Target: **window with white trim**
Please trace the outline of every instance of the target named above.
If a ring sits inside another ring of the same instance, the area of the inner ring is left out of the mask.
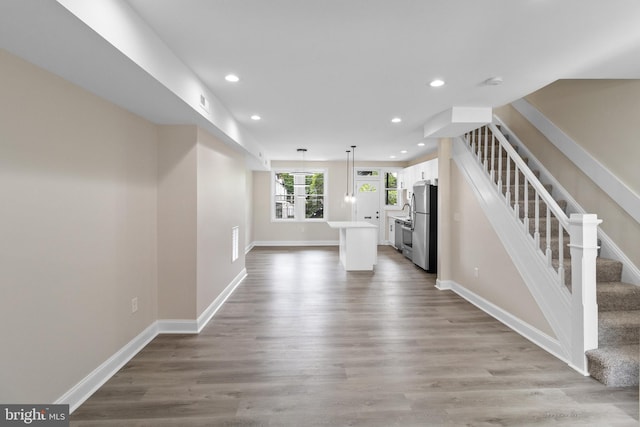
[[[273,171],[272,176],[272,219],[276,221],[326,221],[325,205],[326,185],[326,170],[315,170],[303,173],[288,171]]]
[[[384,175],[385,199],[385,206],[399,206],[398,193],[398,187],[397,172],[385,172]]]

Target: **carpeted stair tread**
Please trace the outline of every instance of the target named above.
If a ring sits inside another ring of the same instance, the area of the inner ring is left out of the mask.
[[[559,226],[559,222],[557,218],[551,216],[550,220],[551,228],[551,232],[557,235]],[[547,226],[546,215],[539,219],[539,231],[542,236],[542,233],[546,233]],[[532,236],[535,231],[535,218],[529,218],[529,229]]]
[[[540,224],[546,223],[546,210],[547,208],[545,202],[539,201],[539,214]],[[531,200],[528,203],[527,217],[531,219],[535,217],[535,201]],[[521,220],[524,220],[525,216],[524,203],[521,199],[518,203],[518,215]],[[557,202],[562,211],[566,211],[567,202],[564,200],[557,201]],[[511,204],[514,205],[514,200],[515,194],[511,194]],[[551,219],[555,218],[554,214],[550,214]],[[519,198],[522,199],[523,195],[520,195]]]
[[[607,311],[599,313],[598,318],[598,340],[599,346],[633,344],[639,343],[640,321],[640,310],[633,310],[629,311]]]
[[[510,185],[515,183],[515,171],[513,167],[510,167],[512,168],[508,171],[504,168],[501,175],[502,179],[502,183],[505,184],[507,183],[507,175],[509,175],[509,183]],[[532,171],[536,178],[540,178],[540,172],[536,170]],[[520,172],[520,176],[518,178],[519,183],[518,184],[524,181],[524,178]]]
[[[586,352],[589,373],[596,379],[606,385],[615,387],[638,386],[640,358],[639,355],[640,345],[633,345],[606,346]]]
[[[550,240],[550,247],[552,254],[552,259],[557,259],[559,256],[559,238],[556,231],[552,236]],[[563,240],[563,256],[566,260],[570,258],[570,249],[567,245],[569,244],[569,236],[565,233]],[[540,237],[540,248],[543,253],[546,253],[546,244],[547,240],[546,237],[546,233],[542,233]]]
[[[636,286],[631,284],[618,282],[599,282],[597,285],[597,299],[598,309],[600,312],[609,311],[615,311],[640,310],[640,286]]]
[[[527,196],[529,200],[535,200],[536,193],[532,185],[528,185]],[[518,184],[518,193],[521,199],[525,198],[524,197],[525,191],[525,184]],[[511,183],[509,190],[511,194],[515,194],[515,184]],[[507,188],[506,184],[503,184],[502,192],[503,194],[506,192]],[[549,192],[551,192],[551,185],[545,185],[545,189]],[[540,203],[542,203],[542,199],[539,197]]]
[[[542,221],[546,216],[546,203],[539,201],[539,214]],[[535,200],[529,200],[527,204],[528,204],[528,208],[529,216],[532,217],[535,211]],[[524,195],[521,192],[519,195],[519,199],[518,203],[521,211],[524,211],[524,202],[522,199]],[[567,204],[566,200],[558,200],[556,202],[563,211],[565,211]],[[515,193],[512,193],[510,197],[515,198]]]
[[[621,280],[622,272],[622,263],[616,260],[605,258],[599,258],[596,258],[596,282],[618,282]],[[563,264],[565,271],[565,283],[570,289],[571,285],[571,259],[564,259]],[[557,270],[558,264],[558,260],[553,258],[552,264]]]

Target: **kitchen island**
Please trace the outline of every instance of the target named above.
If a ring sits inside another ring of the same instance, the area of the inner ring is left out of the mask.
[[[377,261],[377,243],[378,227],[370,223],[362,221],[330,221],[326,223],[332,228],[339,229],[339,247],[340,261],[346,271],[372,271]]]

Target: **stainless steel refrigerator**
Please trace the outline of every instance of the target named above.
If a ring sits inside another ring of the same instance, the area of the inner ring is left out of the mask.
[[[437,197],[438,187],[430,184],[429,181],[418,181],[413,185],[412,204],[412,244],[413,248],[412,261],[417,265],[431,273],[437,273]]]

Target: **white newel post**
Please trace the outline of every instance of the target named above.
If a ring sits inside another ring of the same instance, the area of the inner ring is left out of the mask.
[[[594,214],[571,214],[569,223],[571,263],[572,309],[572,330],[571,363],[583,374],[588,375],[588,370],[585,352],[598,347],[598,310],[596,296],[596,260],[598,247],[597,242],[597,228],[602,221]]]

